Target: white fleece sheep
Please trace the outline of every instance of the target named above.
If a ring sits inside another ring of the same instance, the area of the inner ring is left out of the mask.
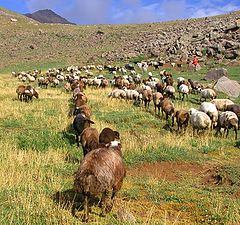
[[[210,102],[204,102],[202,103],[201,104],[199,110],[200,111],[204,112],[205,113],[209,116],[212,121],[212,123],[211,127],[213,128],[214,124],[215,126],[218,120],[218,111],[215,105],[216,104],[214,104]]]
[[[214,104],[215,104],[216,108],[220,111],[222,111],[226,110],[227,106],[230,105],[234,104],[234,102],[228,99],[215,99],[210,102]]]
[[[211,125],[211,120],[209,116],[205,113],[197,110],[193,108],[192,107],[189,111],[190,115],[190,121],[192,125],[193,129],[193,133],[195,133],[195,130],[200,131],[198,130],[210,129]]]
[[[203,97],[206,102],[206,99],[212,99],[216,98],[216,94],[217,95],[215,91],[213,89],[209,88],[201,90],[200,95],[200,103]]]
[[[126,98],[126,92],[124,90],[120,89],[115,89],[109,93],[108,96],[108,97],[117,98]]]

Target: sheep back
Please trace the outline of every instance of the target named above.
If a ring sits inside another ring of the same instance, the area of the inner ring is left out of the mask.
[[[89,193],[92,195],[96,196],[106,191],[113,189],[116,191],[120,190],[122,185],[123,179],[126,175],[126,171],[123,162],[122,158],[117,151],[112,148],[99,148],[94,150],[93,150],[86,155],[81,164],[76,174],[74,185],[75,190],[82,193]]]

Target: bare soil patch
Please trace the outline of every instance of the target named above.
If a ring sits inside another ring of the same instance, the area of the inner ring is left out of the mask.
[[[133,176],[133,177],[137,176],[146,177],[146,176],[155,178],[160,179],[165,179],[172,182],[176,182],[180,181],[183,177],[183,174],[187,172],[190,175],[195,175],[199,174],[200,175],[203,170],[203,166],[199,164],[195,163],[179,162],[157,162],[155,163],[143,163],[134,167],[128,168],[127,172],[128,176]]]

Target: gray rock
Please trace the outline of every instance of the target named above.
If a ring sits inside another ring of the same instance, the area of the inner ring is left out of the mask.
[[[136,223],[136,219],[133,215],[133,214],[127,211],[126,209],[120,208],[117,212],[117,216],[120,221],[124,222],[128,222],[132,224],[135,224]]]

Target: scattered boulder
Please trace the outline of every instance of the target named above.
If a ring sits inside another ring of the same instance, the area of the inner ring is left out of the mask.
[[[212,80],[210,81],[214,80],[216,81],[220,78],[224,76],[227,77],[228,77],[228,71],[224,68],[218,68],[220,69],[215,69],[208,72],[204,78],[204,79],[208,80]]]
[[[218,92],[222,92],[226,94],[231,97],[237,98],[240,94],[240,85],[237,81],[233,80],[231,80],[228,78],[224,76],[219,79],[218,80],[214,87]]]
[[[135,224],[137,222],[135,217],[134,217],[132,213],[128,212],[126,209],[120,208],[117,212],[117,216],[120,221],[124,222],[128,222],[130,224]]]

